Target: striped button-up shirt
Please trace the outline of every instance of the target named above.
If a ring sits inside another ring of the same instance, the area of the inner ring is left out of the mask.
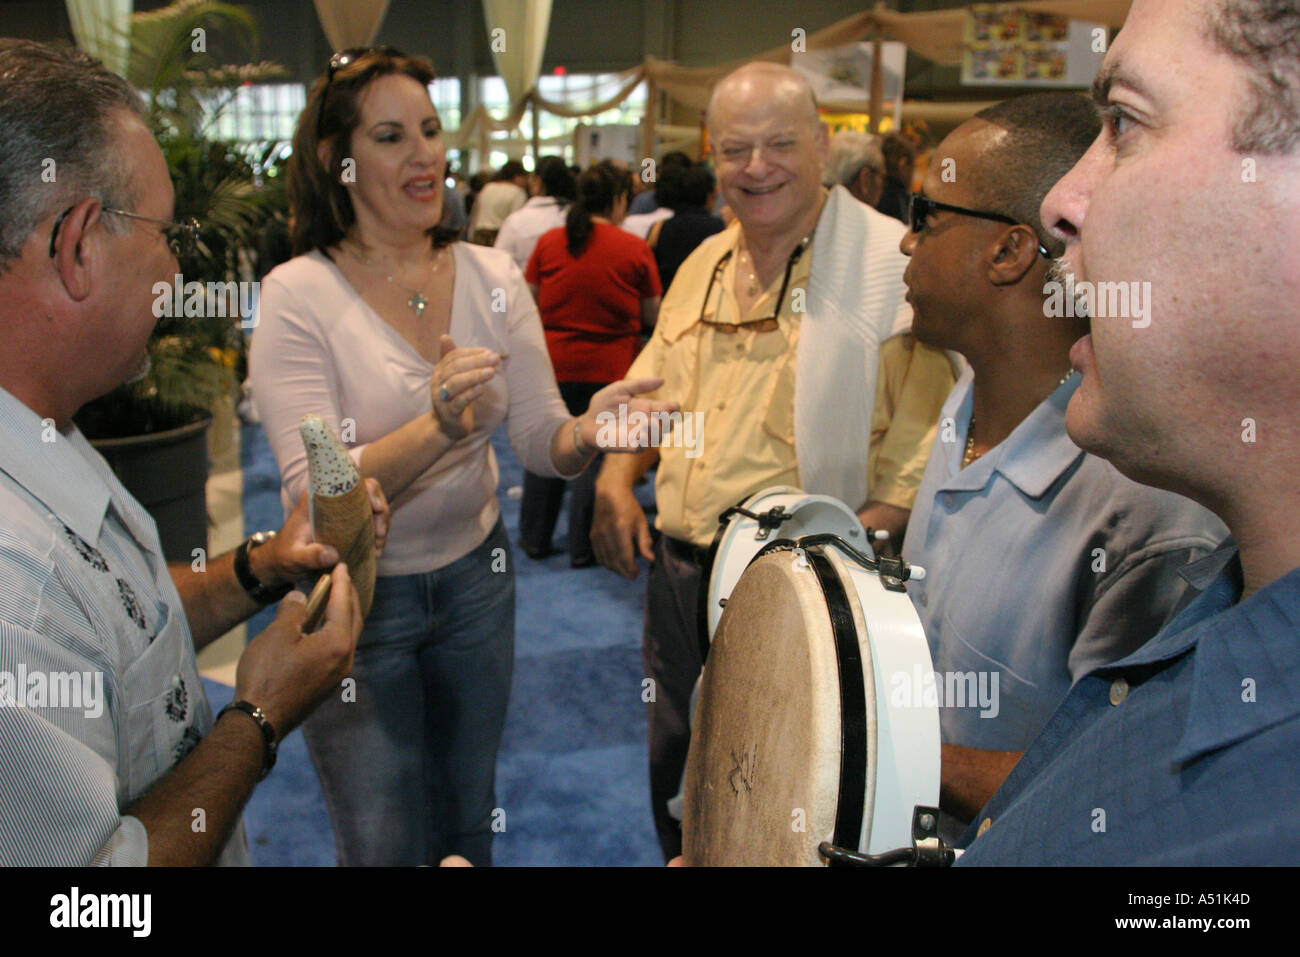
[[[197,673],[194,648],[181,600],[166,566],[154,523],[74,426],[63,432],[0,388],[0,749],[5,767],[0,777],[0,865],[143,865],[148,859],[148,835],[139,820],[121,812],[200,742],[214,722]],[[248,864],[248,851],[241,822],[223,850],[219,864]]]

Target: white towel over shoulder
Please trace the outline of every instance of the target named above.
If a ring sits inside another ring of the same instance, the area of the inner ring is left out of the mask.
[[[801,486],[805,491],[834,496],[856,510],[869,496],[867,462],[878,369],[878,348],[885,339],[911,329],[911,310],[904,300],[905,286],[901,278],[908,262],[898,247],[907,227],[857,201],[842,186],[835,186],[826,201],[815,232],[805,315],[801,319],[796,363],[794,431]]]

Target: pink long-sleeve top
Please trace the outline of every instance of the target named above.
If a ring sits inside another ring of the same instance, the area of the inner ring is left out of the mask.
[[[483,346],[509,356],[476,403],[475,428],[390,502],[394,521],[377,571],[381,575],[417,574],[441,568],[482,544],[499,517],[497,462],[488,439],[504,419],[510,445],[529,471],[545,476],[559,476],[548,451],[554,432],[571,418],[558,393],[538,313],[520,271],[508,254],[493,249],[454,243],[455,275],[449,334],[460,347]],[[342,436],[358,466],[366,444],[433,410],[430,383],[434,368],[365,302],[328,258],[317,250],[278,266],[263,280],[250,356],[254,399],[282,477],[282,500],[287,512],[307,488],[307,459],[297,426],[304,414],[317,413]]]

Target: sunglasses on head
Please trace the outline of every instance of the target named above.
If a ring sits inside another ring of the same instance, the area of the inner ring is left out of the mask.
[[[985,219],[1010,225],[1027,225],[1007,215],[992,212],[975,210],[933,200],[918,192],[910,196],[909,217],[911,231],[919,232],[923,229],[930,215],[936,211],[944,211],[972,217]],[[1039,241],[1038,246],[1038,253],[1048,260],[1052,258],[1045,246]]]
[[[324,109],[329,87],[338,71],[371,53],[376,53],[391,57],[405,57],[404,53],[393,47],[385,45],[374,47],[353,47],[333,54],[328,62],[325,88],[322,92],[317,119],[317,136],[320,137],[320,130],[324,115]]]

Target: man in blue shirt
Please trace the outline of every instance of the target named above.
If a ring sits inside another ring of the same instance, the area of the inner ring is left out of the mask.
[[[911,259],[906,274],[917,339],[962,354],[970,365],[946,402],[904,540],[903,558],[926,569],[926,579],[907,583],[932,652],[942,733],[941,835],[956,839],[997,788],[1079,677],[1142,646],[1165,624],[1187,587],[1177,570],[1212,551],[1226,533],[1219,519],[1189,499],[1130,481],[1103,459],[1084,453],[1066,434],[1065,409],[1080,381],[1068,359],[1071,345],[1088,331],[1088,319],[1056,316],[1045,286],[1052,260],[1065,246],[1042,227],[1038,209],[1050,189],[1086,151],[1101,129],[1095,108],[1077,93],[1053,92],[1016,97],[978,113],[942,141],[912,208],[912,226],[899,247]]]
[[[1293,0],[1135,0],[1125,26],[1111,47],[1093,89],[1106,121],[1103,133],[1042,204],[1042,219],[1067,248],[1062,265],[1073,293],[1099,289],[1101,283],[1150,283],[1154,304],[1146,322],[1096,316],[1070,355],[1082,379],[1067,408],[1070,437],[1135,480],[1185,494],[1222,516],[1233,536],[1184,575],[1202,593],[1142,649],[1081,678],[967,833],[963,864],[1292,864],[1300,859],[1300,765],[1300,493],[1296,478],[1300,464],[1300,97],[1300,14]]]

